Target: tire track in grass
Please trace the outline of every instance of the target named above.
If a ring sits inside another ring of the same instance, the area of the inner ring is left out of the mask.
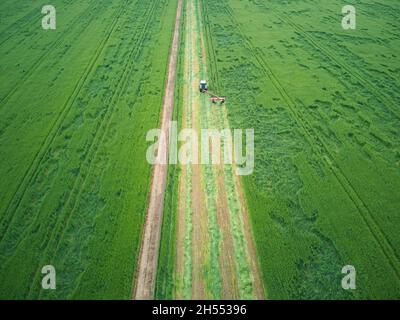
[[[374,84],[370,81],[357,72],[351,67],[341,61],[328,49],[322,45],[317,43],[313,36],[307,32],[298,25],[293,22],[286,14],[282,13],[278,15],[278,14],[274,12],[275,16],[283,22],[283,23],[291,25],[298,32],[318,51],[319,51],[344,70],[351,76],[357,80],[364,88],[368,88],[370,92],[382,102],[391,112],[399,121],[400,119],[400,115],[398,112],[398,105],[387,95],[381,91],[377,90]]]
[[[99,147],[102,145],[114,114],[114,110],[126,88],[127,82],[131,76],[134,64],[139,53],[143,46],[142,45],[148,33],[150,23],[154,17],[155,10],[161,1],[157,0],[150,3],[143,28],[139,37],[139,42],[134,44],[128,56],[127,62],[116,89],[110,100],[110,105],[97,128],[82,166],[87,168],[87,173],[83,175],[83,179],[79,179],[82,175],[77,176],[74,181],[73,187],[70,192],[64,206],[63,211],[66,212],[64,219],[58,219],[56,225],[52,230],[51,236],[43,255],[44,257],[38,268],[36,281],[40,274],[40,266],[44,265],[47,257],[46,254],[51,248],[52,242],[56,241],[55,248],[52,253],[48,254],[54,258],[64,238],[65,233],[68,228],[70,221],[76,210],[83,191],[87,183],[87,179],[90,175],[92,169],[92,165],[95,161]],[[41,290],[39,297],[43,296]],[[67,210],[70,205],[71,210]],[[76,194],[75,199],[72,198]],[[77,192],[75,190],[79,188]]]
[[[90,148],[94,148],[92,156],[87,156],[84,161],[87,165],[88,169],[82,184],[75,184],[75,187],[80,186],[80,188],[77,197],[74,202],[73,208],[70,213],[71,215],[75,212],[77,203],[78,203],[87,182],[87,177],[90,176],[92,165],[97,156],[98,149],[103,143],[113,118],[114,114],[114,110],[119,101],[126,89],[129,80],[133,70],[134,64],[143,47],[143,43],[147,35],[150,23],[154,17],[155,10],[160,2],[160,0],[152,0],[152,5],[146,15],[147,18],[144,24],[141,35],[139,37],[139,43],[135,43],[132,47],[132,50],[129,55],[127,64],[125,68],[116,90],[110,101],[111,108],[108,108],[102,122],[97,129],[92,143]],[[67,228],[63,228],[62,235],[59,242],[60,243]],[[69,195],[73,195],[74,187]],[[100,130],[103,125],[104,129]],[[66,227],[69,226],[67,222]]]
[[[29,226],[25,229],[23,234],[24,234],[28,233],[36,221],[37,223],[38,215],[41,210],[39,209],[34,221],[31,222],[30,226]],[[71,191],[71,193],[69,193],[67,203],[69,203],[70,197],[72,192],[73,193],[74,192],[76,185],[77,178],[75,178],[73,187]],[[85,165],[88,159],[88,154],[90,154],[90,149],[92,148],[94,139],[93,138],[92,143],[89,147],[89,151],[86,155],[86,157],[84,160],[84,165]],[[22,235],[20,238],[19,242],[14,246],[18,248],[19,243],[23,241],[24,240],[24,236]],[[50,227],[49,227],[52,231],[51,239],[52,239],[56,228],[51,229]],[[98,131],[101,126],[102,125],[98,126],[94,137],[97,137],[97,135]],[[51,241],[49,241],[47,246],[44,252],[47,252],[47,249]],[[58,226],[59,221],[57,221],[57,223],[56,227]],[[90,171],[90,167],[91,163],[90,161],[89,169]],[[62,237],[58,239],[60,242]],[[111,99],[115,96],[115,92],[113,96]],[[9,259],[13,258],[12,257],[12,256],[8,258]],[[53,183],[54,185],[55,181],[54,179]],[[14,252],[15,255],[18,252]],[[86,178],[88,176],[85,176],[85,180]],[[104,119],[105,118],[101,119],[104,120]],[[49,232],[50,231],[46,232],[49,233]],[[109,110],[108,108],[107,111]],[[97,151],[97,146],[96,149]],[[94,155],[93,158],[94,160]]]
[[[89,21],[85,22],[84,29],[80,32],[84,32],[90,24],[92,20],[96,17],[98,13],[94,11],[97,6],[96,5],[93,9],[91,6],[92,3],[100,4],[98,1],[91,1],[86,9],[79,15],[67,26],[65,31],[61,33],[59,37],[49,46],[45,53],[42,54],[28,69],[23,76],[17,83],[0,101],[0,110],[4,107],[11,98],[20,88],[24,84],[45,60],[49,53],[58,48],[63,42],[66,37],[77,27],[82,28],[82,24],[77,23],[83,18],[89,14],[87,13],[91,13]],[[71,28],[67,27],[72,24]]]
[[[247,47],[257,61],[265,76],[269,78],[287,104],[292,115],[295,120],[299,125],[306,137],[312,149],[316,151],[322,161],[325,162],[332,173],[356,208],[362,219],[384,254],[397,277],[400,279],[400,269],[398,265],[398,258],[392,246],[375,220],[372,213],[357,192],[341,168],[335,161],[333,156],[324,142],[315,132],[311,125],[300,111],[296,111],[295,103],[286,91],[259,50],[254,46],[250,40],[242,31],[239,24],[235,18],[231,10],[224,0],[226,11],[232,21],[236,26]]]
[[[35,20],[40,18],[41,14],[38,13],[40,9],[39,7],[32,10],[22,17],[13,23],[8,27],[2,31],[0,33],[0,37],[1,39],[2,35],[7,33],[13,30],[16,30],[10,34],[4,39],[0,41],[0,46],[1,46],[15,35],[20,31],[20,29],[25,27],[27,25]]]
[[[296,112],[295,103],[288,93],[280,83],[278,79],[264,58],[261,51],[253,45],[251,41],[241,32],[242,37],[250,44],[249,48],[254,51],[255,57],[266,74],[269,72],[272,77],[274,85],[288,104],[295,119],[301,126],[303,130],[309,138],[310,145],[314,146],[312,140],[315,140],[320,148],[318,153],[322,159],[324,159],[340,184],[359,212],[364,221],[377,242],[378,242],[384,254],[385,254],[398,277],[400,277],[400,272],[393,262],[399,260],[392,246],[382,230],[375,220],[371,211],[359,195],[341,168],[335,161],[333,156],[324,142],[314,131],[311,125],[300,111]],[[393,256],[395,257],[393,261],[388,257]],[[240,30],[239,24],[236,22],[239,30]],[[328,157],[324,157],[324,153],[328,155]],[[233,20],[234,18],[230,11]]]
[[[32,182],[35,181],[39,172],[38,168],[44,159],[51,145],[54,141],[62,126],[63,122],[69,113],[73,104],[84,86],[89,76],[93,72],[96,65],[105,48],[106,44],[114,31],[120,16],[128,0],[122,2],[120,7],[110,25],[109,31],[107,35],[99,45],[93,57],[82,75],[75,86],[75,87],[63,106],[59,115],[53,124],[47,135],[38,149],[38,150],[16,190],[7,207],[4,215],[1,219],[0,226],[0,244],[3,240],[16,215],[12,213],[17,212],[24,197]],[[14,209],[12,207],[15,202]]]

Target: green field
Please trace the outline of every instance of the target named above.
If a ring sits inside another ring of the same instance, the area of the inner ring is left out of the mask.
[[[218,81],[230,100],[228,110],[231,127],[254,127],[256,132],[256,162],[255,174],[244,179],[247,198],[253,224],[253,229],[268,297],[281,299],[294,298],[399,298],[400,286],[399,241],[400,178],[399,83],[398,76],[400,51],[399,27],[395,17],[400,9],[397,1],[362,1],[357,3],[358,17],[357,30],[345,31],[341,28],[341,1],[272,1],[202,0],[210,54],[214,56],[213,81]],[[345,292],[340,286],[341,268],[346,264],[355,265],[358,276],[358,290]]]
[[[0,55],[1,59],[0,104],[0,298],[101,298],[130,298],[146,203],[151,168],[144,156],[147,146],[145,139],[147,131],[158,126],[160,106],[162,102],[168,56],[176,9],[176,1],[56,1],[52,3],[57,9],[57,30],[44,32],[40,26],[41,1],[3,1],[1,5]],[[40,286],[42,266],[47,264],[57,266],[57,291],[43,291]]]
[[[227,0],[221,1],[199,0],[202,6],[211,77],[210,82],[229,98],[227,109],[231,128],[256,128],[256,149],[255,174],[243,179],[267,297],[273,299],[368,299],[399,298],[400,287],[399,240],[400,179],[399,84],[398,78],[400,49],[399,28],[395,18],[400,8],[395,1],[364,1],[358,4],[358,30],[344,31],[341,26],[341,3],[337,1],[324,2],[310,1],[249,1]],[[341,286],[342,266],[354,265],[357,271],[357,290],[344,291]],[[161,283],[175,283],[171,275],[167,281],[160,266],[159,283],[159,298],[169,298],[173,296]]]
[[[197,59],[185,55],[187,19],[196,19],[199,33],[203,35],[207,62],[199,71],[215,90],[228,97],[225,109],[209,112],[207,98],[201,99],[199,123],[221,129],[228,123],[230,128],[255,128],[255,169],[252,175],[241,178],[266,299],[400,299],[400,25],[398,21],[400,3],[396,0],[357,0],[357,30],[343,30],[341,25],[343,0],[186,0],[183,10],[173,118],[182,126],[185,107],[185,59]],[[177,0],[91,0],[79,1],[53,0],[52,5],[57,8],[57,30],[41,30],[41,0],[2,0],[0,11],[0,299],[131,299],[133,285],[149,194],[152,167],[146,162],[146,133],[159,125],[177,5]],[[165,196],[155,299],[174,299],[180,289],[176,275],[180,167],[170,165]],[[234,182],[228,167],[224,181],[232,223],[236,251],[237,277],[242,297],[253,298],[240,219],[233,215],[239,206]],[[209,209],[210,265],[203,271],[217,298],[221,298],[218,257],[222,245],[213,209]],[[41,290],[41,267],[54,264],[57,270],[57,290]],[[351,264],[357,269],[357,290],[342,290],[342,268]],[[213,169],[203,168],[206,193],[211,202],[220,195],[207,183],[215,178]],[[199,8],[194,18],[185,14],[189,3]],[[191,230],[187,229],[187,255],[191,255]],[[196,224],[189,209],[186,216],[189,225]],[[191,259],[185,280],[192,282]],[[186,297],[191,299],[191,287],[185,287]]]

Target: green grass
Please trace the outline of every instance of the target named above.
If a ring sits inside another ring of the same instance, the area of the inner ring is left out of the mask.
[[[9,299],[20,298],[60,299],[65,298],[130,298],[149,187],[150,167],[146,161],[146,132],[158,125],[170,45],[176,10],[176,1],[105,1],[76,2],[56,1],[52,4],[57,8],[57,31],[41,31],[39,14],[31,18],[31,11],[40,13],[41,5],[36,1],[21,6],[20,10],[7,10],[11,2],[2,3],[2,14],[15,16],[4,16],[9,26],[0,30],[1,77],[0,94],[0,176],[0,297]],[[41,267],[47,264],[55,265],[57,273],[57,291],[41,291]],[[12,28],[12,24],[22,17],[24,22],[21,28]]]
[[[208,79],[212,87],[228,97],[228,117],[231,128],[255,128],[255,174],[242,178],[267,297],[273,299],[400,299],[400,237],[398,232],[400,203],[400,146],[399,123],[400,86],[398,60],[400,55],[398,17],[400,6],[396,0],[357,0],[357,31],[344,31],[341,27],[341,1],[255,0],[199,0],[207,49]],[[147,202],[151,169],[145,160],[147,130],[158,127],[176,8],[176,0],[141,1],[135,0],[70,1],[53,0],[57,13],[57,31],[42,31],[40,24],[42,2],[3,0],[0,6],[0,297],[6,299],[126,299],[130,298]],[[175,235],[179,169],[177,165],[169,168],[157,279],[156,299],[174,298]],[[218,268],[219,231],[216,225],[214,200],[217,194],[211,182],[215,178],[213,169],[205,168],[206,188],[210,209],[210,260],[205,269],[207,291],[218,298],[221,292],[221,281]],[[53,264],[57,272],[57,291],[41,291],[41,267]],[[357,272],[357,291],[345,291],[340,287],[342,266],[355,265]],[[174,118],[181,122],[183,58],[182,44],[180,57]],[[235,256],[240,269],[245,255],[241,252],[240,221],[234,219]],[[234,217],[237,208],[233,184],[228,173],[226,180],[230,214]],[[248,270],[238,276],[242,297],[248,297]],[[189,260],[186,278],[189,284],[191,265]],[[209,123],[208,115],[202,113],[203,123]],[[187,283],[186,296],[190,298],[190,287]],[[186,241],[189,255],[190,242]]]
[[[399,152],[398,115],[399,83],[395,76],[399,51],[395,16],[400,9],[396,1],[374,2],[364,1],[356,5],[360,15],[357,31],[344,32],[341,28],[341,4],[338,0],[322,4],[318,2],[286,1],[252,2],[233,0],[216,1],[202,0],[212,76],[209,82],[221,84],[218,90],[227,94],[229,101],[229,120],[232,128],[255,128],[256,149],[255,174],[243,179],[264,281],[269,298],[341,299],[364,298],[399,298],[399,236],[396,230],[399,222]],[[357,291],[344,291],[340,286],[342,266],[353,264],[357,270]]]

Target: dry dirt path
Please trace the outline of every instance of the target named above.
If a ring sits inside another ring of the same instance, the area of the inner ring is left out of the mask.
[[[235,176],[234,167],[230,165],[182,165],[179,185],[177,241],[175,277],[176,284],[175,297],[179,299],[264,299],[264,293],[248,215],[239,177]],[[226,106],[220,107],[213,106],[207,97],[198,93],[198,85],[201,79],[207,79],[207,60],[199,0],[187,0],[185,11],[185,40],[182,124],[183,128],[194,128],[200,137],[200,130],[208,128],[217,129],[229,128],[227,117]]]
[[[154,298],[155,286],[160,239],[163,209],[165,188],[166,188],[167,170],[167,165],[163,164],[155,164],[153,171],[148,208],[144,227],[136,277],[134,278],[133,293],[133,299],[141,300]],[[159,144],[158,152],[158,156],[167,159],[168,151],[169,131],[169,124],[172,117],[174,102],[174,91],[176,75],[176,68],[178,55],[179,37],[181,21],[182,5],[182,0],[178,0],[177,12],[173,39],[169,61],[168,75],[162,109],[161,124],[161,130],[165,136],[165,140]]]

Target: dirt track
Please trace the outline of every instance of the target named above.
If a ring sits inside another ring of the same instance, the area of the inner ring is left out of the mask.
[[[163,164],[155,164],[151,184],[150,195],[147,214],[142,238],[142,242],[137,271],[134,286],[133,299],[140,300],[146,300],[153,299],[154,295],[160,239],[164,199],[167,175],[167,165]],[[177,12],[173,39],[169,61],[168,75],[165,92],[162,110],[161,125],[161,130],[165,136],[165,140],[159,143],[158,154],[159,159],[168,158],[169,124],[172,117],[174,102],[174,91],[176,75],[176,67],[177,63],[182,7],[182,0],[178,0]]]

